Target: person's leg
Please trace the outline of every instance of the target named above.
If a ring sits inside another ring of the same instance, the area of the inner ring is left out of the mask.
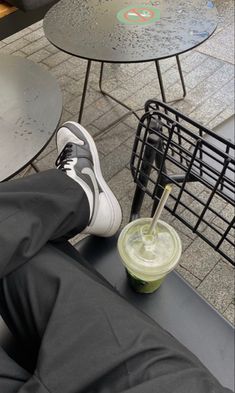
[[[0,277],[6,277],[25,263],[30,261],[48,241],[60,241],[84,230],[89,233],[106,236],[112,235],[119,227],[121,219],[120,208],[115,198],[103,178],[100,169],[98,154],[93,141],[85,130],[77,124],[73,124],[61,128],[58,137],[58,144],[60,155],[58,161],[58,170],[53,170],[18,180],[0,184],[0,248],[1,252],[0,265]],[[36,376],[32,376],[18,365],[0,348],[0,391],[5,393],[26,392],[40,393],[47,391]],[[19,331],[25,331],[27,337],[26,341],[31,353],[35,353],[39,343],[35,338],[34,324],[28,324],[28,320],[32,321],[30,317],[31,309],[27,308],[27,312],[21,314],[19,318],[11,305],[11,297],[17,295],[12,290],[5,299],[3,295],[0,304],[0,308],[6,321],[13,331],[20,337]],[[23,297],[24,288],[21,288],[20,292]],[[4,286],[4,279],[1,283],[2,291]],[[24,293],[26,299],[30,292]],[[30,305],[30,298],[27,304]],[[69,176],[65,175],[69,171]]]
[[[31,376],[27,371],[22,368],[9,357],[4,350],[3,350],[0,345],[0,391],[3,393],[14,393],[18,392],[21,387],[28,381]]]
[[[141,392],[152,393],[172,392],[172,385],[175,392],[215,393],[225,391],[204,368],[197,359],[150,319],[135,309],[99,278],[48,243],[35,253],[35,240],[40,240],[43,230],[32,233],[34,248],[31,241],[22,237],[19,231],[14,233],[21,239],[20,248],[16,247],[13,240],[14,258],[13,263],[1,283],[1,303],[5,320],[26,347],[33,342],[38,355],[33,376],[19,389],[19,393],[95,393],[120,392],[137,393]],[[81,149],[73,143],[64,147],[57,164],[61,170],[69,171],[72,178],[77,179],[86,194],[87,175],[93,184],[94,192],[88,192],[89,217],[87,231],[102,234],[106,236],[116,229],[120,214],[112,215],[111,220],[107,221],[110,216],[109,203],[104,185],[101,180],[96,187],[92,173],[92,168],[87,160],[91,162],[87,151],[83,151],[83,163],[79,162],[76,151]],[[40,211],[33,208],[30,212],[30,217],[36,218],[36,224],[32,229],[40,225]],[[100,176],[96,153],[93,144],[88,142],[96,154],[91,155],[94,159],[95,177]],[[64,235],[73,228],[65,224],[66,230],[55,237]],[[79,131],[79,138],[84,148],[87,142],[82,140],[83,136]],[[65,134],[71,135],[71,125],[63,135],[66,143]],[[5,225],[11,218],[11,214],[5,217]],[[22,263],[27,261],[30,255],[30,263]],[[69,223],[67,215],[64,220]],[[60,137],[60,145],[64,144]],[[45,219],[44,226],[49,221]],[[15,226],[11,224],[8,229]]]
[[[150,319],[132,306],[99,278],[85,267],[64,254],[52,245],[47,245],[28,263],[17,269],[2,280],[0,295],[0,301],[6,311],[5,318],[15,333],[23,342],[25,346],[33,342],[38,353],[34,375],[19,392],[29,392],[27,384],[34,383],[32,392],[37,393],[43,388],[50,393],[165,393],[222,393],[226,392],[195,357],[171,336]]]
[[[1,252],[0,269],[0,277],[5,275],[30,259],[34,255],[50,240],[54,240],[65,236],[69,234],[74,230],[81,231],[87,226],[89,218],[89,205],[85,194],[82,189],[65,174],[55,169],[16,180],[10,182],[0,183],[0,248]]]
[[[32,258],[48,241],[55,241],[62,238],[68,238],[84,230],[88,233],[92,233],[102,236],[110,236],[116,232],[121,222],[121,211],[118,202],[102,176],[97,149],[93,140],[86,130],[81,126],[75,123],[67,123],[58,131],[57,138],[59,156],[57,160],[58,170],[52,170],[10,182],[0,183],[0,248],[1,252],[0,269],[0,278]]]
[[[35,329],[36,325],[32,314],[32,308],[28,301],[22,301],[23,292],[29,294],[28,289],[24,287],[18,277],[17,269],[4,279],[0,281],[0,311],[11,330],[21,343],[21,348],[24,352],[24,360],[27,359],[26,363],[27,371],[20,366],[0,347],[0,392],[9,393],[46,393],[46,389],[34,373],[37,361],[38,352],[40,345],[40,340]],[[88,263],[80,257],[81,266],[88,268],[87,274],[96,281],[101,283],[111,289],[113,288],[100,274],[92,270]],[[67,242],[55,244],[55,249],[60,250],[60,258],[64,252],[76,255],[78,259],[78,253]],[[57,256],[57,252],[51,254],[48,258],[54,260]],[[15,280],[13,288],[11,288],[12,276]],[[20,303],[17,299],[17,293],[20,298]],[[46,307],[44,304],[43,309],[46,313]],[[43,289],[46,282],[42,282]],[[37,309],[34,309],[34,313],[37,313]],[[1,323],[0,325],[0,335],[1,333]],[[58,265],[55,269],[58,270]],[[34,304],[33,299],[31,304]],[[46,304],[50,307],[52,305]]]
[[[56,239],[68,235],[74,230],[79,231],[83,230],[87,225],[89,217],[89,208],[86,196],[79,186],[63,173],[55,169],[50,171],[28,177],[23,179],[0,184],[0,276],[7,275],[10,271],[14,271],[17,267],[26,262],[50,239]],[[46,391],[43,386],[37,379],[11,359],[5,351],[0,347],[0,392],[7,393],[26,392],[45,393]],[[3,299],[0,299],[0,313],[2,314],[4,310]],[[24,320],[27,315],[21,314],[21,320],[24,326]],[[14,314],[10,314],[13,321],[14,319]]]

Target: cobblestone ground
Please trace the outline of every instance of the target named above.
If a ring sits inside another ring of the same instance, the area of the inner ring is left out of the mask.
[[[216,32],[208,41],[196,49],[180,56],[187,88],[187,97],[173,105],[196,120],[207,126],[213,128],[234,113],[234,70],[233,23],[234,5],[233,0],[215,0],[220,15],[219,24]],[[101,96],[98,90],[99,64],[94,64],[92,70],[84,114],[83,123],[96,140],[101,159],[104,176],[119,199],[123,210],[123,225],[128,221],[132,196],[134,188],[128,166],[136,124],[135,117],[129,117],[114,126],[109,127],[113,122],[126,112],[122,107]],[[76,120],[82,91],[86,62],[63,53],[51,45],[44,35],[41,21],[0,42],[0,52],[22,56],[40,64],[44,68],[50,71],[57,79],[63,92],[64,107],[61,123],[67,120]],[[185,248],[178,270],[189,282],[231,322],[234,323],[234,279],[232,267],[201,240],[184,228],[179,231]],[[160,98],[158,81],[156,75],[155,67],[153,63],[130,65],[106,65],[104,88],[126,103],[134,108],[142,108],[145,101],[150,98]],[[173,59],[160,61],[168,100],[173,100],[181,95],[181,89],[174,57]],[[37,160],[38,167],[42,170],[53,167],[57,153],[54,139]],[[166,219],[179,229],[178,223],[168,215]],[[32,171],[29,168],[19,176],[25,176]],[[203,193],[202,189],[198,187],[197,194]],[[149,214],[145,207],[144,214]]]

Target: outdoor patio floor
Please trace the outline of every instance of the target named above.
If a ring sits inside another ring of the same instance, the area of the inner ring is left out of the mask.
[[[172,105],[208,127],[212,128],[234,114],[234,19],[234,0],[215,0],[220,16],[218,28],[212,37],[199,47],[181,56],[181,61],[187,89],[187,98]],[[82,123],[95,138],[100,155],[104,176],[120,202],[123,210],[123,225],[127,223],[129,218],[130,206],[134,188],[130,172],[128,168],[133,140],[137,122],[133,115],[112,127],[108,126],[127,111],[123,108],[101,95],[98,90],[99,63],[93,65]],[[64,102],[64,108],[61,123],[67,120],[77,120],[86,66],[86,61],[72,57],[60,51],[49,43],[44,34],[41,21],[18,33],[0,42],[0,52],[22,56],[32,60],[51,72],[57,79],[63,92]],[[204,242],[181,225],[172,217],[166,216],[166,220],[179,230],[184,246],[184,252],[178,270],[221,314],[234,324],[234,269],[219,254],[215,252]],[[104,88],[133,108],[142,108],[146,100],[154,97],[160,99],[160,92],[154,63],[128,65],[106,65]],[[161,61],[162,70],[168,101],[178,97],[182,94],[176,66],[175,58]],[[37,160],[37,165],[42,171],[53,167],[57,155],[54,139]],[[34,172],[30,167],[19,175],[24,176]],[[199,194],[204,191],[199,187],[195,186],[195,191]],[[149,214],[145,208],[143,214]]]

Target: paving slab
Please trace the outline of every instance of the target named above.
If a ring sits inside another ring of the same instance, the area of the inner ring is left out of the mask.
[[[157,85],[150,84],[146,86],[145,90],[139,91],[138,91],[134,94],[124,100],[125,105],[126,105],[130,108],[136,112],[138,111],[138,114],[142,112],[140,110],[144,108],[144,106],[145,102],[149,99],[160,99],[160,93],[159,89]]]
[[[168,213],[164,215],[163,213],[162,218],[162,219],[168,222],[178,233],[182,243],[182,253],[184,253],[193,242],[193,239],[192,239],[187,235],[183,232],[178,229],[178,226],[175,225],[176,222],[174,222],[173,218],[170,214],[169,212],[165,212]],[[171,217],[170,219],[169,214]]]
[[[216,252],[206,243],[200,238],[196,238],[183,254],[180,261],[181,266],[188,270],[196,277],[202,280],[209,274],[216,264],[220,258],[220,255]]]
[[[191,71],[202,63],[207,59],[207,56],[205,54],[197,52],[198,51],[190,51],[187,53],[189,53],[187,57],[182,59],[181,64],[182,69],[184,73],[187,73]]]
[[[227,83],[221,88],[220,88],[218,92],[216,92],[213,98],[221,102],[222,101],[228,106],[234,109],[234,79],[232,79]]]
[[[135,116],[131,114],[132,115],[127,116],[123,121],[125,125],[126,124],[128,125],[135,130],[137,129],[138,124],[138,120]],[[141,112],[138,112],[138,115],[141,116]]]
[[[97,118],[105,113],[109,110],[113,109],[113,105],[111,107],[109,101],[103,102],[99,101],[97,104],[97,101],[102,99],[100,98],[100,93],[96,91],[91,88],[90,87],[87,91],[87,93],[86,100],[84,106],[84,114],[88,111],[90,106],[92,105],[95,110],[99,113],[99,116],[95,117]],[[78,114],[80,107],[82,95],[82,91],[83,87],[82,85],[75,82],[74,87],[75,88],[70,91],[76,93],[70,96],[71,98],[66,100],[64,104],[65,109],[72,113],[73,114]],[[66,86],[63,93],[69,97],[70,93],[69,89]],[[76,90],[77,88],[78,93],[77,95]]]
[[[36,164],[38,168],[40,171],[44,171],[46,170],[55,168],[55,162],[58,156],[58,154],[57,149],[55,149],[51,151],[47,155],[40,159],[36,160]]]
[[[124,228],[125,225],[127,225],[130,219],[131,203],[130,197],[127,195],[126,195],[121,199],[119,201],[121,207],[122,213],[122,221],[120,229]]]
[[[94,123],[93,123],[98,129],[103,130],[110,128],[110,125],[119,120],[122,116],[126,115],[127,111],[126,109],[119,105],[117,106],[115,106],[112,111],[109,111],[104,114],[94,121]]]
[[[214,35],[197,49],[198,51],[207,55],[215,57],[227,62],[234,64],[234,25],[232,22],[230,25],[223,29],[221,31]]]
[[[233,303],[231,303],[224,312],[223,314],[226,319],[228,319],[229,322],[234,325],[235,323],[235,307]]]
[[[223,313],[227,308],[232,301],[234,294],[234,272],[231,266],[227,263],[221,260],[220,260],[211,271],[199,286],[198,289],[199,293],[203,295],[212,304],[216,307],[216,309]]]
[[[190,98],[193,103],[198,104],[204,101],[215,93],[226,84],[231,81],[232,84],[232,80],[234,77],[234,66],[229,63],[223,63],[223,66],[219,68],[216,72],[212,73],[209,77],[202,82],[198,84],[195,88],[190,91]],[[208,110],[210,109],[209,107]]]
[[[195,87],[201,82],[208,78],[212,73],[216,71],[223,66],[223,62],[222,61],[212,57],[207,57],[207,58],[185,76],[185,83],[187,87],[191,89]]]
[[[43,63],[47,65],[51,68],[60,64],[71,57],[71,56],[63,52],[59,51],[58,53],[50,54],[47,58],[43,60]]]
[[[24,38],[30,42],[33,42],[39,39],[44,36],[44,32],[43,28],[40,28],[36,30],[31,31],[29,27],[25,33],[23,29],[21,32],[24,32]],[[18,32],[17,34],[19,34]],[[26,34],[27,33],[29,34]]]
[[[56,149],[56,138],[54,135],[52,139],[47,146],[43,151],[37,158],[36,162],[43,159],[45,157],[50,153]]]
[[[96,106],[92,104],[87,107],[86,106],[86,110],[84,110],[82,120],[82,125],[86,127],[91,124],[96,126],[95,121],[101,117],[102,116],[102,112],[98,109],[95,107]],[[78,113],[80,112],[77,112],[77,120],[78,118]],[[79,103],[79,109],[80,107],[80,101]]]
[[[227,107],[226,108],[226,109],[219,114],[212,120],[207,124],[207,126],[208,128],[213,130],[213,129],[224,121],[231,117],[234,113],[234,108],[231,106]]]
[[[99,91],[95,90],[93,95],[97,97],[97,100],[94,100],[94,102],[92,102],[92,105],[103,114],[110,112],[118,105],[115,101],[106,96],[103,96]],[[84,108],[88,107],[90,103],[89,100],[90,99],[91,101],[91,97],[87,97],[89,98],[86,102]]]
[[[133,147],[135,136],[135,132],[137,131],[133,128],[132,127],[133,133],[125,142],[124,142],[126,146],[128,146],[131,150]]]
[[[133,131],[129,126],[125,125],[121,123],[101,135],[97,141],[97,145],[100,152],[101,151],[105,156],[113,151],[129,138],[133,133]]]
[[[51,71],[53,75],[57,78],[59,78],[64,75],[66,75],[76,80],[82,79],[85,73],[85,64],[84,60],[81,65],[78,68],[74,63],[70,61],[71,59],[68,60],[56,66],[51,68]]]
[[[49,51],[43,48],[43,49],[40,50],[28,56],[27,58],[32,61],[36,63],[38,63],[49,57],[52,54]]]
[[[42,36],[41,38],[37,40],[30,43],[28,42],[30,41],[23,39],[25,38],[20,39],[23,40],[28,43],[26,44],[28,45],[23,45],[23,42],[21,45],[22,50],[26,55],[30,55],[45,47],[49,42],[45,36]],[[21,40],[16,41],[16,42],[18,49],[20,49],[19,45],[19,41]]]
[[[183,96],[183,92],[181,83],[178,81],[177,83],[173,83],[173,85],[169,86],[166,90],[166,99],[168,104],[174,106],[177,101],[182,101]],[[160,92],[159,95],[155,98],[161,101],[161,97]],[[187,90],[187,94],[189,94],[189,90]]]
[[[125,197],[124,196],[128,195],[132,192],[133,192],[134,187],[133,180],[130,170],[126,168],[124,168],[114,176],[112,177],[108,183],[118,200],[120,200]]]
[[[185,280],[191,284],[193,288],[197,288],[200,285],[201,281],[191,273],[189,271],[184,268],[179,264],[176,268],[176,270]]]
[[[127,225],[130,220],[130,216],[132,203],[132,199],[134,195],[135,188],[133,184],[133,191],[129,190],[129,194],[126,195],[119,201],[121,206],[123,216],[121,228],[122,228],[126,225]],[[141,217],[149,217],[149,213],[151,209],[152,201],[145,199],[141,211]]]
[[[129,164],[131,154],[131,150],[126,146],[122,145],[106,156],[101,161],[101,168],[103,172],[105,179],[108,181],[115,175],[119,172]]]
[[[2,43],[5,44],[9,44],[18,40],[19,39],[24,37],[27,41],[27,37],[26,39],[28,33],[32,33],[30,29],[31,28],[26,28],[22,30],[21,30],[18,32],[2,40]]]
[[[230,24],[234,21],[234,10],[235,12],[234,5],[234,0],[222,0],[224,1],[218,0],[214,0],[214,2],[217,8],[219,18],[218,19],[218,26],[215,33],[216,34],[222,29]]]
[[[69,76],[65,74],[55,78],[57,79],[61,89],[63,90],[67,90],[67,91],[75,96],[80,94],[80,91],[78,91],[78,87],[79,85],[76,80]]]
[[[43,26],[43,20],[41,20],[39,21],[34,24],[29,26],[30,30],[35,31],[33,30],[37,30]]]
[[[29,43],[28,41],[23,38],[21,38],[17,40],[10,43],[11,44],[4,45],[1,49],[1,53],[4,54],[11,54],[21,49],[21,50],[26,47]],[[31,54],[30,52],[29,54]]]
[[[26,56],[22,51],[18,50],[16,51],[14,51],[13,54],[15,56],[20,56],[25,58]]]
[[[118,100],[122,101],[122,102],[126,99],[131,96],[132,93],[127,89],[125,85],[120,85],[120,87],[116,87],[115,89],[109,87],[111,86],[107,84],[108,88],[107,90],[105,86],[102,87],[105,92],[108,92]],[[105,99],[110,101],[108,102],[112,102],[115,106],[116,105],[115,101],[109,98],[104,96],[104,98],[107,98]]]
[[[51,53],[58,53],[59,51],[59,49],[54,46],[50,43],[44,48],[47,50]]]
[[[61,125],[65,122],[71,120],[76,120],[77,122],[77,118],[75,119],[73,119],[73,115],[69,112],[64,109],[63,109],[59,125]]]
[[[62,88],[61,87],[63,99],[63,108],[69,112],[73,114],[77,112],[78,110],[78,105],[77,107],[77,111],[75,112],[72,111],[72,107],[68,104],[71,102],[73,102],[73,100],[78,99],[72,93]]]

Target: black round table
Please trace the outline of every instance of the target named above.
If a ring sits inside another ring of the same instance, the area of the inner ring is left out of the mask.
[[[20,57],[9,55],[0,55],[0,158],[0,181],[7,180],[14,176],[36,158],[46,146],[49,142],[57,128],[62,112],[62,95],[55,79],[46,71],[36,64],[30,61]]]
[[[100,86],[102,81],[103,63],[130,63],[156,61],[157,70],[163,99],[165,102],[165,96],[159,64],[160,59],[177,56],[177,62],[182,83],[183,77],[178,55],[197,46],[211,36],[217,25],[217,11],[212,1],[204,0],[178,0],[145,1],[141,0],[62,0],[49,10],[44,20],[44,30],[47,37],[55,46],[68,53],[88,60],[86,78],[84,84],[84,89],[80,111],[80,118],[83,108],[90,69],[91,61],[97,61],[102,62]]]

